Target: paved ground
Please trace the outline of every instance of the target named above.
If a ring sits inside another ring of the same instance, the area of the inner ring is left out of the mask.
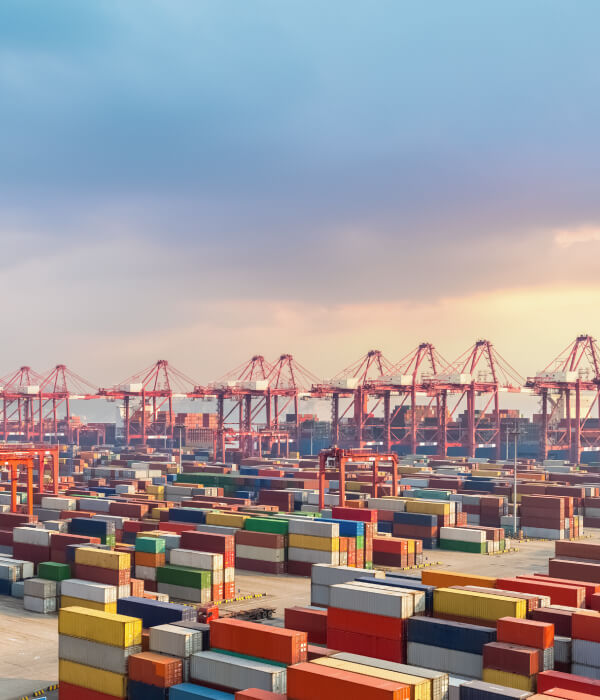
[[[41,689],[56,682],[58,673],[57,654],[57,615],[44,616],[23,611],[22,601],[0,596],[0,700],[12,700]],[[434,568],[446,568],[485,575],[502,576],[533,572],[547,573],[547,562],[554,552],[554,542],[536,542],[518,543],[518,552],[488,556],[436,550],[426,552],[426,563]],[[266,605],[276,608],[274,624],[281,624],[285,607],[310,604],[310,582],[305,578],[244,573],[238,572],[236,579],[241,594],[258,593],[269,594],[262,600],[257,598],[256,605]],[[592,541],[600,541],[600,530],[588,530]],[[408,572],[418,578],[421,571]],[[48,700],[54,696],[49,693]]]

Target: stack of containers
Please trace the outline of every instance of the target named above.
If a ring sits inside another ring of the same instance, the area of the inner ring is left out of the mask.
[[[135,561],[135,578],[147,581],[157,581],[156,572],[158,568],[164,566],[166,562],[165,547],[165,540],[158,537],[146,537],[138,535],[135,542],[134,563]]]
[[[549,560],[549,575],[555,577],[572,579],[600,583],[600,544],[584,542],[557,542],[555,544],[555,558]]]
[[[554,665],[554,628],[552,624],[507,617],[497,620],[497,641],[485,645],[483,651],[483,681],[530,692],[535,692],[537,674],[543,671],[552,669]]]
[[[33,562],[37,567],[37,564],[50,560],[50,544],[52,531],[40,528],[32,527],[15,527],[12,532],[13,552],[14,558]]]
[[[193,654],[208,649],[207,636],[203,626],[196,623],[198,629],[194,628],[194,621],[186,621],[191,627],[183,626],[179,623],[155,625],[149,629],[149,648],[151,652],[165,654],[179,659],[181,664],[182,681],[188,682],[190,677],[190,659]]]
[[[77,607],[69,607],[60,609],[58,626],[59,636],[59,679],[61,700],[80,700],[85,697],[95,697],[85,690],[97,693],[98,697],[109,696],[120,698],[127,698],[127,668],[129,656],[142,652],[141,643],[142,621],[136,618]]]
[[[309,518],[289,519],[288,526],[288,562],[287,569],[289,574],[294,575],[307,576],[311,575],[312,564],[329,564],[334,566],[339,564],[340,536],[340,527],[338,522],[325,522],[315,521]]]
[[[60,607],[77,607],[90,609],[110,613],[117,613],[117,587],[111,585],[77,579],[67,579],[61,583],[61,602]]]
[[[278,534],[258,532],[246,530],[238,530],[235,535],[235,564],[236,568],[245,570],[278,575],[287,573],[287,536]]]
[[[226,535],[192,531],[186,531],[181,533],[181,548],[212,553],[221,554],[223,558],[223,599],[229,600],[235,597],[235,539],[233,535]]]
[[[486,535],[485,531],[460,527],[441,527],[439,544],[440,549],[483,554],[487,552],[487,548]]]
[[[130,553],[98,549],[91,547],[77,547],[75,551],[75,560],[74,573],[76,578],[117,586],[119,598],[130,595],[131,567],[131,557]]]
[[[407,663],[446,672],[464,678],[481,678],[483,666],[483,646],[496,640],[496,629],[492,627],[459,623],[433,618],[416,616],[407,620]]]
[[[101,543],[110,547],[114,547],[116,543],[115,526],[114,522],[91,518],[82,517],[84,518],[73,518],[69,521],[68,530],[68,534],[73,534],[99,538]]]
[[[424,592],[387,586],[381,586],[360,582],[331,585],[329,593],[330,601],[327,618],[327,646],[333,649],[371,656],[386,660],[400,662],[404,662],[405,632],[406,620],[414,614],[417,600],[419,609],[425,610]]]
[[[392,530],[393,537],[408,538],[414,538],[422,540],[424,548],[429,549],[437,548],[439,534],[438,517],[434,514],[427,514],[416,512],[394,512],[394,518]]]
[[[381,571],[362,569],[358,569],[354,567],[336,567],[325,565],[313,565],[311,575],[311,604],[314,606],[329,607],[330,603],[330,589],[333,585],[350,582],[359,577],[379,578],[383,579],[385,574]]]
[[[423,545],[421,540],[393,537],[373,537],[373,561],[374,565],[390,567],[408,568],[417,566],[423,563]]]
[[[213,577],[211,569],[216,555],[192,550],[176,549],[171,551],[171,563],[157,569],[157,580],[158,592],[167,594],[171,597],[181,600],[200,603],[206,603],[212,601],[212,585]],[[217,568],[218,575],[222,577],[222,568]],[[219,562],[215,566],[220,567]],[[217,556],[222,558],[222,554]]]
[[[569,519],[572,515],[572,498],[557,496],[523,495],[521,500],[520,517],[521,528],[524,536],[527,537],[560,540],[570,537],[570,530]]]
[[[128,666],[128,700],[149,700],[153,698],[168,698],[168,688],[182,683],[183,678],[182,671],[182,660],[174,657],[150,652],[142,652],[130,656]]]
[[[30,611],[45,614],[57,611],[58,604],[57,597],[60,584],[55,581],[39,578],[30,578],[25,580],[23,604],[25,609]]]
[[[9,595],[22,598],[24,594],[24,578],[29,578],[33,577],[33,563],[27,562],[26,570],[24,573],[24,567],[22,562],[15,561],[7,558],[8,559],[0,559],[0,594],[5,595]]]
[[[572,660],[571,673],[578,675],[600,680],[600,613],[593,611],[579,611],[572,614]]]

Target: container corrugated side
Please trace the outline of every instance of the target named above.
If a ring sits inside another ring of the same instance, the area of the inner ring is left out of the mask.
[[[484,682],[492,684],[516,689],[528,692],[535,692],[536,685],[535,676],[527,676],[500,670],[488,668],[484,668],[482,678]]]
[[[126,674],[129,655],[141,653],[142,645],[136,645],[124,648],[103,644],[65,635],[59,635],[59,658],[78,663],[99,668],[119,674]]]
[[[305,549],[297,547],[288,547],[288,560],[295,561],[317,564],[323,563],[328,564],[335,565],[339,564],[339,551],[322,551],[314,549]]]
[[[117,570],[130,569],[131,558],[129,553],[97,549],[89,547],[80,547],[76,549],[75,558],[75,562],[82,565]]]
[[[274,563],[281,562],[285,562],[287,558],[287,550],[284,548],[271,548],[240,544],[236,544],[236,557],[240,559],[247,559],[271,562]]]
[[[343,660],[330,657],[323,657],[310,662],[330,668],[341,670],[408,685],[411,689],[411,700],[431,700],[431,683],[428,679],[408,674],[367,665]]]
[[[194,681],[205,682],[236,690],[242,690],[249,687],[253,687],[284,694],[286,693],[286,670],[282,667],[234,656],[209,651],[193,654],[190,658],[190,676]]]
[[[197,652],[203,651],[203,633],[200,631],[166,624],[153,627],[150,628],[149,647],[151,651],[184,658],[188,657]]]
[[[170,564],[180,566],[213,571],[223,569],[223,555],[216,553],[207,553],[194,550],[175,548],[170,551]]]
[[[330,587],[330,605],[337,608],[353,610],[372,614],[405,619],[414,614],[414,599],[410,593],[403,593],[391,588],[381,590],[366,585],[338,584]]]
[[[117,587],[111,585],[77,579],[66,579],[61,584],[61,595],[102,603],[116,602],[117,598]]]
[[[455,674],[463,677],[480,678],[483,670],[482,655],[408,641],[407,646],[407,662],[412,665],[428,667],[451,674]]]
[[[117,614],[105,613],[82,608],[72,607],[74,608],[62,608],[59,613],[59,622],[58,626],[59,634],[63,634],[118,647],[128,647],[141,644],[142,623],[141,619]]]
[[[79,607],[111,613],[117,613],[117,602],[103,603],[62,595],[60,598],[60,607]]]
[[[127,676],[123,674],[119,674],[85,665],[73,662],[63,659],[59,659],[59,680],[91,690],[121,698],[127,698]]]
[[[596,666],[600,667],[600,643],[581,639],[573,639],[571,648],[572,654],[572,663],[590,666]]]
[[[434,613],[439,613],[473,619],[494,621],[502,617],[511,617],[526,618],[527,604],[525,600],[447,588],[439,588],[434,593]]]

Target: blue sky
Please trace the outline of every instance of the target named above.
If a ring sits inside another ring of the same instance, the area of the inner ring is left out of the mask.
[[[593,1],[409,2],[166,0],[4,0],[0,5],[0,235],[4,249],[0,290],[7,300],[4,320],[20,340],[4,349],[2,374],[23,363],[41,371],[60,361],[105,386],[164,356],[201,382],[213,379],[256,352],[271,358],[290,351],[320,376],[331,376],[368,349],[378,346],[394,361],[423,339],[432,341],[451,359],[480,337],[489,337],[523,374],[536,372],[578,332],[599,333],[596,261],[600,245],[600,81],[597,33],[600,5]]]

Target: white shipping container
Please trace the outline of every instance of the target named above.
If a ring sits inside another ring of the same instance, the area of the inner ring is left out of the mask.
[[[44,496],[41,500],[41,507],[45,509],[62,511],[65,510],[75,510],[77,506],[77,499],[68,497],[48,496]]]
[[[233,567],[225,567],[224,572],[224,583],[233,583],[235,580],[235,568]]]
[[[528,527],[523,527],[522,530],[524,537],[542,539],[560,540],[565,539],[565,534],[564,530],[558,530],[546,528]]]
[[[15,565],[19,567],[19,571],[18,578],[23,579],[32,578],[34,575],[34,566],[33,562],[28,561],[24,560],[15,559],[4,557],[0,557],[0,563],[5,564]]]
[[[24,595],[23,602],[24,600],[24,609],[30,611],[43,614],[53,613],[57,611],[57,597],[48,598],[44,598]]]
[[[95,514],[92,516],[92,520],[97,520],[99,521],[113,523],[115,527],[115,530],[122,530],[124,523],[132,519],[126,517],[120,516],[111,515],[102,513],[103,514]]]
[[[448,678],[449,691],[448,694],[448,700],[460,700],[460,688],[463,684],[468,682],[468,679],[462,678],[455,676],[450,675]]]
[[[28,596],[42,598],[54,598],[59,594],[58,587],[58,582],[39,578],[30,578],[25,581],[24,592],[25,596]]]
[[[67,596],[100,603],[109,603],[117,601],[117,588],[116,586],[84,580],[78,579],[67,579],[62,582],[61,590],[61,594]]]
[[[132,646],[125,648],[104,644],[65,635],[59,635],[59,658],[120,674],[127,674],[129,656],[140,653],[142,649],[141,645]]]
[[[276,693],[286,694],[286,669],[281,667],[248,659],[209,651],[192,654],[190,661],[190,676],[192,680],[202,683],[207,682],[228,688],[234,691],[250,688],[256,688]]]
[[[68,531],[68,522],[65,520],[45,520],[44,523],[45,528],[56,532],[67,533]]]
[[[156,581],[156,568],[154,567],[135,565],[135,578],[150,581]]]
[[[166,624],[150,628],[149,649],[153,652],[161,653],[182,658],[186,658],[197,652],[203,651],[203,636],[202,631]]]
[[[295,534],[313,536],[328,538],[335,538],[339,537],[339,523],[315,522],[308,518],[301,517],[297,519],[290,519],[288,533]]]
[[[107,513],[109,512],[112,501],[107,499],[93,498],[80,498],[78,505],[79,510],[89,512],[98,512]]]
[[[356,581],[350,585],[364,587],[370,590],[379,590],[383,592],[387,592],[391,590],[398,594],[403,594],[411,597],[414,611],[414,614],[420,613],[424,613],[426,609],[425,596],[425,592],[411,589],[405,589],[398,587],[392,587]]]
[[[579,664],[589,666],[600,667],[600,643],[579,639],[573,639],[571,650],[573,664]]]
[[[17,527],[13,529],[13,543],[23,543],[38,546],[48,547],[50,544],[51,531],[42,528],[22,527]]]
[[[197,524],[195,528],[196,531],[209,533],[210,534],[235,535],[239,528],[230,527],[226,526],[221,526],[201,524]]]
[[[398,512],[404,512],[406,507],[406,501],[399,498],[369,498],[367,501],[368,508],[371,509]]]
[[[286,562],[286,548],[272,548],[252,546],[248,545],[236,544],[236,558],[240,558],[272,562]]]
[[[329,596],[330,586],[311,583],[311,605],[315,606],[319,606],[328,607],[330,603],[329,600]]]
[[[482,655],[474,654],[452,649],[445,648],[408,641],[407,646],[407,662],[413,665],[431,668],[463,677],[474,678],[482,678]]]
[[[384,578],[386,574],[382,571],[361,568],[347,567],[339,567],[322,564],[312,566],[311,581],[316,584],[327,585],[331,585],[349,582],[361,577]]]
[[[404,593],[399,593],[389,586],[387,590],[380,590],[375,586],[347,584],[337,584],[330,587],[330,603],[332,607],[397,618],[405,619],[413,615],[414,611],[413,597]]]
[[[306,549],[295,547],[288,547],[288,561],[295,561],[307,563],[323,563],[333,565],[339,565],[339,551],[333,552],[329,552],[317,550]]]
[[[223,570],[223,554],[202,552],[193,550],[176,548],[171,550],[170,555],[170,563],[174,565],[211,571]]]
[[[440,539],[455,541],[475,543],[482,543],[486,541],[486,533],[482,530],[477,530],[461,527],[440,527]]]
[[[170,598],[184,601],[202,603],[207,603],[211,601],[212,597],[212,589],[210,588],[201,589],[158,582],[158,592],[167,594]]]

